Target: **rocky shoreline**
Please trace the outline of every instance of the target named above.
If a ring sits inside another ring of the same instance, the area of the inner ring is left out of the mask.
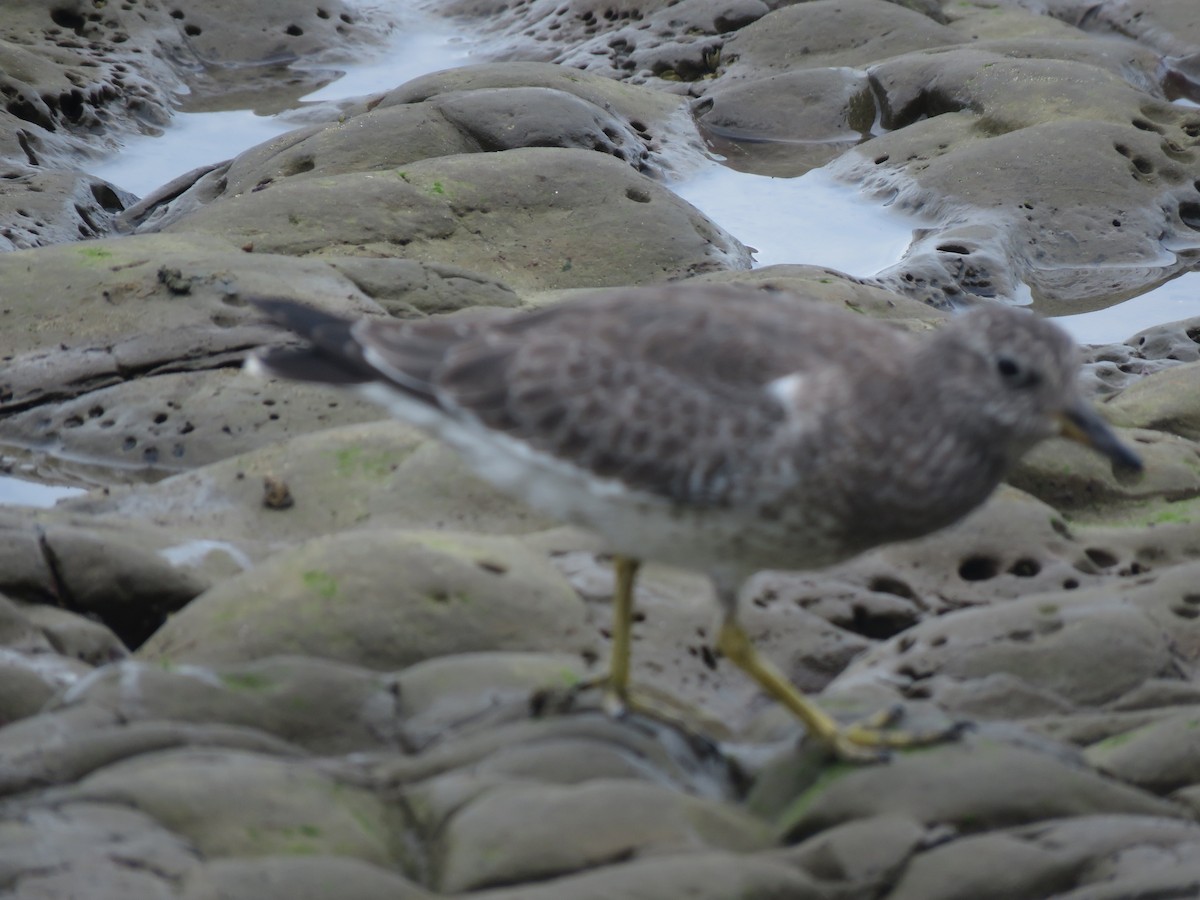
[[[282,109],[329,77],[322,69],[381,45],[393,23],[349,3],[11,3],[0,30],[0,446],[6,463],[95,487],[50,509],[0,508],[0,894],[24,898],[727,897],[909,900],[1182,897],[1200,892],[1200,712],[1200,317],[1148,328],[1119,344],[1089,348],[1086,377],[1107,415],[1147,461],[1136,481],[1065,442],[1040,447],[986,506],[951,530],[822,572],[760,574],[744,599],[744,623],[761,648],[828,708],[850,718],[900,703],[914,721],[971,720],[964,739],[863,768],[831,763],[709,647],[714,609],[703,578],[650,565],[640,585],[633,679],[670,699],[683,724],[607,719],[589,699],[565,715],[538,701],[594,672],[607,653],[611,575],[594,538],[547,521],[475,480],[445,448],[354,400],[312,387],[252,380],[238,370],[248,349],[281,338],[243,302],[248,294],[281,293],[342,313],[413,316],[546,304],[582,292],[686,279],[775,286],[924,331],[959,305],[1025,299],[1050,316],[1109,306],[1192,269],[1200,239],[1200,109],[1176,100],[1199,97],[1200,34],[1190,0],[1028,0],[568,2],[463,0],[429,9],[480,36],[490,61],[422,77],[375,96],[313,108],[300,128],[136,198],[84,170],[129,133],[165,127],[176,107],[217,108],[262,95]],[[752,251],[669,190],[663,179],[702,166],[709,146],[742,170],[792,177],[820,165],[929,221],[901,263],[869,279],[804,264],[751,269]]]

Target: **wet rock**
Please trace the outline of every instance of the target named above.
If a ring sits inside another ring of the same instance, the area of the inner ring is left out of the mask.
[[[813,301],[837,304],[851,311],[879,319],[892,320],[915,331],[927,331],[945,319],[944,315],[909,297],[884,289],[866,279],[857,278],[822,266],[794,264],[781,264],[761,267],[748,271],[728,271],[708,274],[696,277],[697,283],[732,283],[752,285],[771,290],[786,290]]]
[[[457,267],[422,264],[412,260],[348,259],[326,262],[246,252],[217,239],[149,235],[0,255],[0,279],[14,286],[5,292],[0,399],[0,440],[127,469],[133,476],[178,471],[221,459],[291,435],[300,421],[309,429],[379,418],[377,407],[322,389],[292,385],[282,391],[236,372],[248,347],[287,338],[245,303],[244,296],[282,293],[303,298],[329,310],[355,314],[385,310],[407,316],[473,305],[515,305],[515,295],[502,285]]]
[[[819,69],[833,67],[860,67],[903,53],[959,43],[962,39],[958,33],[920,13],[883,0],[815,0],[808,3],[784,6],[742,28],[723,44],[722,57],[727,78],[756,78],[803,69]]]
[[[888,900],[946,900],[966,896],[981,898],[1003,897],[1026,898],[1060,896],[1059,892],[1072,886],[1079,862],[1074,856],[1053,847],[1043,848],[1004,834],[989,834],[965,838],[931,849],[915,858],[894,889],[887,894]]]
[[[1169,432],[1194,441],[1200,440],[1200,362],[1174,366],[1153,374],[1134,383],[1104,405],[1106,414],[1113,423],[1127,427],[1146,428]]]
[[[109,711],[83,704],[26,717],[0,730],[0,795],[7,796],[42,790],[51,785],[68,784],[115,763],[172,748],[218,748],[274,755],[282,759],[302,756],[303,750],[253,728],[215,724],[193,724],[154,720],[127,723],[120,721]]]
[[[378,101],[379,108],[430,101],[453,116],[466,104],[476,108],[497,92],[516,89],[526,96],[535,88],[575,97],[582,105],[571,105],[572,119],[584,127],[575,130],[585,149],[598,149],[624,159],[642,172],[647,165],[662,173],[695,166],[704,151],[685,105],[673,96],[564,66],[522,61],[464,66],[423,75],[385,93]],[[570,146],[571,129],[553,130],[545,137],[557,146]],[[617,135],[606,134],[602,124],[599,135],[588,122],[595,122],[598,112],[608,120],[607,128],[617,125]],[[521,146],[509,137],[502,136],[503,147]],[[459,113],[465,127],[479,127]],[[494,119],[498,109],[489,114]]]
[[[376,900],[385,896],[394,900],[431,900],[435,896],[392,870],[349,857],[329,855],[305,856],[280,855],[243,859],[226,858],[210,861],[190,871],[179,896],[184,900],[327,900],[335,897],[341,900]]]
[[[199,60],[208,65],[242,63],[278,65],[301,58],[346,56],[350,48],[375,41],[389,23],[376,17],[362,17],[353,5],[337,0],[316,7],[301,0],[283,0],[268,7],[251,9],[230,0],[208,0],[190,8],[172,8],[171,16],[184,36],[187,48]],[[341,50],[342,54],[330,54],[335,50]]]
[[[171,233],[220,235],[234,241],[253,241],[259,250],[304,256],[357,255],[397,256],[494,272],[516,289],[614,285],[657,281],[726,268],[749,268],[749,253],[743,246],[665,188],[606,155],[578,150],[531,148],[500,153],[459,155],[419,161],[395,172],[351,174],[286,182],[266,191],[232,198],[204,207],[168,226]],[[524,223],[520,229],[511,228],[514,215]]]
[[[105,235],[111,231],[115,215],[134,203],[132,195],[75,169],[81,161],[113,147],[120,135],[161,127],[170,119],[176,98],[185,82],[212,87],[221,79],[206,77],[228,63],[258,63],[274,67],[304,57],[348,55],[349,49],[378,39],[386,23],[363,20],[338,0],[316,10],[307,3],[288,2],[261,9],[215,1],[186,10],[134,3],[101,7],[75,0],[53,5],[21,4],[9,10],[0,28],[0,90],[5,102],[0,114],[0,164],[6,171],[0,186],[0,249],[32,247]],[[307,78],[310,87],[321,79]]]
[[[131,520],[152,523],[160,537],[153,545],[172,559],[222,578],[246,568],[282,545],[346,530],[373,528],[444,528],[471,532],[521,534],[539,531],[554,524],[473,476],[456,455],[412,428],[390,420],[307,433],[322,426],[324,412],[307,419],[303,407],[289,399],[312,391],[289,383],[268,384],[247,376],[238,376],[279,401],[277,408],[287,408],[286,427],[298,437],[152,484],[111,489],[69,501],[56,511],[79,513],[120,528]],[[268,476],[287,483],[295,504],[283,511],[264,507],[262,485]],[[337,402],[339,394],[325,390],[326,403]]]
[[[167,667],[131,661],[102,669],[46,708],[47,713],[87,709],[91,715],[103,711],[113,723],[164,722],[227,725],[255,729],[315,753],[330,754],[397,746],[398,698],[391,680],[377,673],[317,659],[275,657],[246,663],[207,668],[191,665]]]
[[[583,603],[540,554],[533,553],[513,539],[450,533],[361,530],[316,539],[276,555],[249,572],[227,580],[201,596],[156,633],[140,652],[144,659],[211,663],[246,660],[268,655],[301,654],[377,669],[395,669],[449,653],[485,650],[584,650],[591,642],[584,628]]]
[[[772,845],[768,826],[730,807],[690,797],[673,790],[638,781],[596,779],[578,786],[510,785],[487,791],[454,815],[440,833],[435,852],[438,889],[450,893],[559,876],[603,864],[651,855],[715,849],[746,853]],[[520,830],[504,826],[513,820],[526,823]]]
[[[833,886],[832,896],[852,895],[869,896],[894,882],[913,854],[935,838],[936,832],[903,815],[882,815],[833,827],[806,840],[793,848],[778,853],[777,857],[801,868],[822,882]]]
[[[422,748],[445,736],[450,730],[483,718],[504,705],[522,705],[528,709],[536,693],[553,688],[569,689],[583,679],[585,666],[580,656],[567,654],[501,653],[482,652],[458,654],[429,660],[410,666],[397,676],[394,687],[403,722],[402,731],[407,747]],[[539,765],[535,771],[544,779],[550,769]],[[594,749],[589,755],[589,769],[596,764]]]
[[[70,659],[79,661],[89,666],[98,666],[123,659],[129,653],[112,630],[91,618],[54,607],[38,604],[21,604],[22,617],[40,631],[55,652]]]
[[[1048,315],[1079,310],[1082,302],[1097,306],[1096,297],[1122,299],[1181,270],[1182,259],[1162,253],[1162,235],[1187,242],[1192,232],[1187,223],[1195,161],[1192,116],[1087,63],[1055,59],[1005,59],[988,51],[962,49],[943,54],[913,54],[875,66],[871,73],[883,94],[885,125],[897,129],[837,162],[844,175],[905,208],[933,213],[939,226],[913,244],[903,262],[878,276],[881,282],[940,306],[975,297],[1017,298],[1021,281],[1031,289],[1037,307]],[[1018,142],[1023,152],[1021,166],[997,165],[998,158],[1012,159]],[[1090,187],[1101,181],[1114,191],[1101,199]]]
[[[738,795],[737,772],[706,737],[681,731],[678,727],[633,712],[624,723],[616,721],[596,708],[536,714],[527,694],[519,703],[497,702],[492,715],[443,720],[444,732],[413,743],[413,756],[384,755],[366,763],[367,774],[376,783],[401,786],[415,823],[425,833],[433,837],[466,802],[500,784],[530,784],[581,785],[599,777],[646,780],[691,796],[730,801]],[[415,665],[400,678],[423,667],[440,664],[456,668],[456,658]],[[528,764],[538,758],[550,764],[533,770]],[[514,654],[516,661],[529,654]]]
[[[15,603],[0,595],[0,726],[36,714],[59,691],[74,684],[91,672],[93,665],[123,657],[127,652],[113,633],[103,626],[79,616],[55,608]]]
[[[1009,476],[1008,483],[1081,520],[1105,522],[1117,517],[1122,509],[1139,508],[1148,514],[1171,503],[1195,497],[1200,489],[1200,447],[1195,442],[1157,431],[1135,431],[1127,434],[1145,462],[1144,472],[1134,473],[1117,469],[1108,461],[1081,445],[1065,442],[1045,442],[1026,455]]]
[[[489,47],[494,58],[548,61],[630,81],[669,87],[698,81],[713,74],[720,59],[721,35],[739,28],[765,15],[770,7],[761,0],[686,0],[680,3],[655,2],[613,6],[597,0],[573,0],[567,5],[539,0],[502,12],[493,3],[474,0],[458,0],[438,6],[439,14],[474,18],[480,28],[492,33]]]
[[[878,113],[866,74],[844,67],[794,71],[745,82],[738,82],[712,90],[692,107],[699,128],[717,146],[731,167],[778,177],[795,177],[826,163],[861,141],[872,130]]]
[[[175,896],[174,888],[183,877],[198,866],[202,858],[193,845],[159,825],[151,817],[120,804],[77,802],[31,808],[15,814],[10,811],[0,818],[0,840],[6,889],[14,896],[67,900],[73,897],[120,897],[132,900],[158,900]]]
[[[1103,584],[1091,589],[1030,595],[1001,605],[961,611],[954,615],[927,620],[857,659],[832,687],[848,687],[856,683],[876,680],[889,670],[904,695],[936,700],[942,706],[975,717],[1020,715],[1012,706],[988,712],[988,681],[1005,674],[1061,709],[1110,704],[1167,672],[1186,678],[1195,658],[1191,620],[1195,603],[1186,599],[1195,594],[1187,581],[1196,564],[1169,568],[1161,576],[1145,575],[1121,586]],[[1013,683],[995,696],[1012,695]],[[1096,645],[1105,647],[1104,655],[1095,654]],[[893,660],[880,667],[886,656]]]
[[[1016,839],[1030,843],[1043,851],[1043,856],[1073,857],[1077,862],[1073,889],[1054,896],[1079,900],[1087,897],[1132,899],[1140,893],[1187,894],[1196,884],[1194,860],[1200,832],[1195,823],[1150,817],[1100,815],[1066,819],[1017,828],[1011,832]]]
[[[635,170],[650,175],[666,164],[651,153],[661,148],[661,140],[652,139],[649,129],[668,131],[684,146],[675,149],[676,165],[690,143],[697,158],[700,144],[681,104],[643,89],[613,85],[595,76],[565,76],[558,67],[523,64],[492,64],[427,76],[345,111],[333,122],[298,129],[249,149],[232,160],[194,173],[196,179],[128,210],[120,219],[122,226],[144,232],[160,230],[219,198],[260,192],[288,182],[356,172],[388,173],[424,159],[529,147],[554,147],[593,150],[626,162]]]
[[[68,802],[115,803],[142,812],[190,842],[200,852],[210,857],[235,856],[334,854],[388,867],[402,861],[400,813],[370,792],[340,782],[307,762],[279,759],[260,754],[222,750],[169,750],[110,765],[62,791]]]
[[[35,714],[52,697],[59,686],[77,679],[86,671],[86,667],[72,665],[62,658],[33,655],[0,647],[0,726]]]
[[[41,157],[33,140],[26,137],[25,142],[32,165],[25,166],[0,162],[3,173],[0,177],[0,251],[10,251],[96,238],[110,233],[119,214],[137,200],[132,194],[93,176],[71,171],[46,171],[38,167]]]
[[[1183,709],[1153,724],[1122,734],[1118,734],[1086,749],[1087,759],[1098,769],[1124,781],[1154,792],[1163,794],[1178,788],[1188,787],[1200,783],[1200,741],[1196,734],[1200,713],[1195,707]]]
[[[189,572],[179,570],[158,555],[114,537],[83,528],[56,526],[43,531],[42,546],[52,569],[60,603],[75,611],[96,616],[115,632],[128,646],[137,647],[165,621],[168,615],[179,610],[207,587],[207,581]]]
[[[795,801],[792,812],[784,814],[781,825],[792,838],[805,837],[854,819],[891,813],[910,816],[927,825],[950,825],[965,833],[1059,817],[1117,813],[1177,818],[1183,815],[1182,810],[1151,795],[1077,767],[1070,766],[1048,754],[979,740],[966,745],[952,744],[903,755],[887,766],[835,769]]]
[[[484,900],[547,900],[567,897],[573,900],[605,900],[614,896],[636,897],[640,900],[669,900],[683,896],[704,900],[721,900],[731,897],[759,900],[787,897],[791,900],[819,900],[828,896],[822,888],[800,872],[788,866],[761,856],[709,852],[635,861],[606,866],[585,874],[554,879],[538,884],[475,892],[471,896]]]

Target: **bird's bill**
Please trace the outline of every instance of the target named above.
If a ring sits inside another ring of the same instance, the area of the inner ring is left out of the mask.
[[[1089,405],[1081,401],[1062,413],[1059,418],[1060,432],[1062,436],[1079,443],[1105,455],[1120,467],[1139,472],[1143,466],[1141,459],[1133,450],[1121,441],[1108,423]]]

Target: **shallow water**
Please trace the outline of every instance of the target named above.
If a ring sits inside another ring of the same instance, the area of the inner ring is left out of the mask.
[[[712,167],[670,187],[755,251],[755,264],[804,263],[826,266],[854,275],[869,276],[900,261],[915,230],[928,224],[885,207],[817,169],[797,178],[776,178],[739,172],[713,161]],[[162,135],[131,138],[120,153],[92,168],[92,172],[141,196],[186,171],[231,157],[249,147],[296,127],[296,113],[260,117],[247,110],[178,114]],[[392,42],[376,56],[348,69],[340,78],[303,98],[302,105],[335,101],[395,87],[423,74],[472,62],[473,42],[441,21],[404,12]],[[1117,306],[1059,319],[1081,343],[1117,342],[1150,325],[1200,314],[1200,275],[1190,274]]]
[[[822,265],[856,276],[870,276],[898,261],[911,241],[914,228],[921,227],[919,220],[881,206],[856,189],[832,178],[824,169],[815,169],[797,178],[779,178],[749,174],[714,164],[711,169],[669,187],[755,251],[755,265],[764,266],[785,263]]]
[[[69,497],[78,496],[87,492],[83,489],[71,486],[44,484],[10,476],[0,476],[0,504],[6,505],[45,508],[54,506],[59,500]]]
[[[224,161],[249,148],[300,126],[291,110],[272,116],[258,115],[248,109],[194,113],[178,112],[160,135],[142,135],[128,139],[118,153],[87,168],[89,172],[141,197],[181,174],[198,167]],[[302,108],[388,90],[420,76],[470,62],[470,43],[460,34],[439,21],[406,12],[404,0],[393,0],[392,6],[399,6],[400,25],[376,56],[343,71],[340,77],[318,90],[301,98]]]

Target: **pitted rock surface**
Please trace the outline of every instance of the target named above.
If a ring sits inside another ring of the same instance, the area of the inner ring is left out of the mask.
[[[911,727],[973,723],[961,739],[863,768],[829,763],[792,719],[711,649],[716,613],[704,578],[649,564],[639,585],[632,680],[663,714],[609,718],[590,686],[610,651],[612,568],[595,538],[546,520],[475,479],[447,449],[350,396],[250,378],[237,370],[249,347],[291,339],[262,324],[246,298],[281,293],[347,316],[497,315],[593,291],[688,277],[789,290],[917,331],[933,330],[954,305],[1023,298],[1049,314],[1106,307],[1192,268],[1200,206],[1200,118],[1177,98],[1200,99],[1200,43],[1192,0],[1002,2],[470,0],[424,6],[474,37],[476,64],[427,75],[375,95],[293,112],[299,129],[180,177],[138,199],[81,170],[123,135],[165,127],[176,101],[189,110],[290,107],[346,60],[372,53],[392,24],[355,3],[91,2],[9,3],[0,42],[0,468],[25,458],[96,488],[55,508],[0,510],[0,877],[12,897],[309,900],[467,895],[488,900],[615,897],[1088,900],[1196,894],[1200,799],[1200,631],[1200,318],[1159,325],[1086,353],[1085,383],[1148,468],[1136,481],[1064,441],[1040,446],[987,505],[948,531],[816,573],[760,573],[745,592],[744,623],[762,651],[834,714],[848,720],[898,707]],[[750,270],[750,251],[670,192],[670,180],[704,170],[709,150],[743,171],[792,177],[829,161],[844,178],[926,218],[904,261],[868,279],[801,264]]]

